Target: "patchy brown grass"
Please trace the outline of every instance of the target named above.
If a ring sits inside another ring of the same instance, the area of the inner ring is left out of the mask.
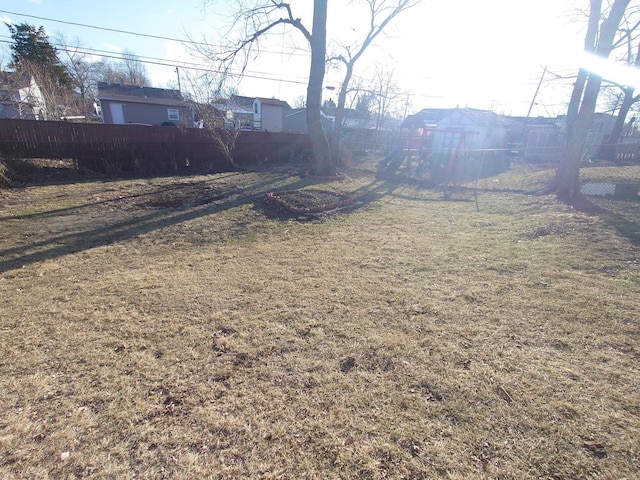
[[[29,186],[0,192],[0,477],[7,479],[72,478],[503,478],[634,478],[640,470],[640,344],[638,338],[640,271],[637,238],[605,215],[558,203],[553,197],[528,196],[494,188],[480,192],[478,203],[469,191],[445,201],[439,192],[386,182],[362,175],[319,187],[282,171],[167,178],[86,181],[78,184]],[[331,190],[358,196],[350,210],[302,221],[275,216],[259,201],[266,192],[301,188]]]

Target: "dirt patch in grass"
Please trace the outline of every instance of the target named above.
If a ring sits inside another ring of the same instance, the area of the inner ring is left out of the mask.
[[[280,216],[284,215],[295,216],[317,216],[348,207],[352,205],[354,201],[354,197],[350,194],[337,191],[315,189],[311,189],[270,192],[262,198],[262,204],[267,212],[273,215]]]
[[[82,180],[84,177],[77,169],[73,160],[67,159],[14,159],[11,158],[3,160],[5,167],[6,186],[17,186],[31,184],[44,184],[57,183],[76,182]]]
[[[160,183],[139,182],[126,186],[107,190],[92,196],[92,200],[102,204],[108,208],[131,210],[142,209],[179,209],[208,204],[233,195],[235,187],[226,183],[216,184],[202,180],[200,181],[186,181],[173,184],[164,182]]]
[[[0,478],[441,478],[633,478],[638,471],[639,389],[640,251],[601,210],[590,211],[508,189],[485,189],[477,200],[466,190],[445,201],[441,192],[361,175],[320,186],[282,170],[163,178],[90,180],[75,184],[31,185],[0,192]],[[346,209],[313,222],[300,222],[293,216],[273,216],[259,205],[269,192],[309,192],[315,202],[355,197],[368,208]]]

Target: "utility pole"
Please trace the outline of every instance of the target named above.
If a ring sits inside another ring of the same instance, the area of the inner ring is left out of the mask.
[[[537,97],[542,83],[547,70],[547,66],[545,66],[542,74],[538,83],[537,87],[530,105],[524,122],[523,123],[520,135],[520,143],[525,145],[525,157],[528,144],[528,138],[525,142],[525,137],[528,137],[527,129],[531,112],[535,103]]]
[[[530,116],[532,109],[534,105],[542,83],[547,70],[547,66],[545,66],[543,72],[539,81],[535,92],[526,117],[528,119]]]
[[[177,75],[178,86],[178,90],[181,91],[181,83],[179,71],[179,67],[176,66],[175,70]]]

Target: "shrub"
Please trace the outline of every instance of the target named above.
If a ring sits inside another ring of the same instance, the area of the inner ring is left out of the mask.
[[[0,158],[0,188],[4,187],[4,186],[8,185],[9,181],[7,174],[7,167],[3,158],[1,156]]]

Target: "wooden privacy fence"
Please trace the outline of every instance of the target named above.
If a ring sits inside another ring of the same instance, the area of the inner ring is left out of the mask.
[[[74,160],[79,168],[101,172],[133,171],[142,172],[163,172],[185,168],[222,170],[230,167],[222,152],[218,138],[222,138],[219,132],[201,129],[187,129],[139,125],[113,125],[27,120],[0,119],[0,153],[11,158],[69,158]],[[311,146],[307,135],[299,134],[250,131],[240,131],[237,137],[233,154],[234,161],[239,165],[248,166],[255,164],[292,162],[304,156]]]

